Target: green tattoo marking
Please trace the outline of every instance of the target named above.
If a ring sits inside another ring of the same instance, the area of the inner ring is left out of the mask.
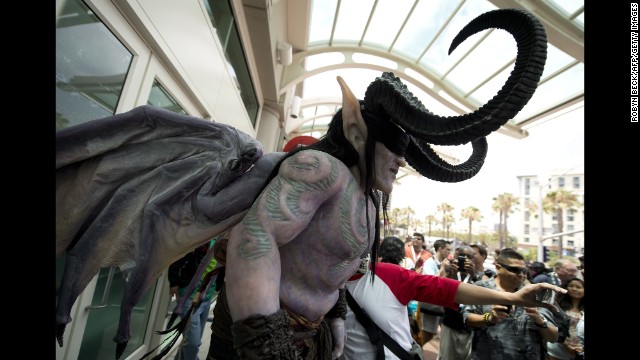
[[[277,221],[286,221],[287,219],[283,211],[278,211],[279,207],[279,195],[282,191],[283,185],[281,178],[276,178],[273,182],[273,186],[269,188],[269,192],[266,195],[266,205],[267,213],[272,220]]]
[[[302,195],[309,192],[319,192],[324,191],[334,185],[338,176],[337,159],[329,158],[331,167],[328,175],[315,181],[305,182],[282,177],[276,177],[269,186],[264,195],[264,199],[266,213],[270,219],[276,222],[284,222],[288,220],[288,214],[290,213],[297,217],[304,215],[300,207],[300,200]],[[271,250],[272,246],[267,234],[257,215],[257,206],[262,200],[255,202],[247,213],[243,221],[248,237],[239,245],[240,256],[250,259],[256,259],[262,257]],[[289,165],[296,171],[318,174],[321,163],[320,159],[316,156],[311,164],[298,162],[295,155]],[[280,200],[283,191],[287,191],[285,204],[287,212],[283,209]]]
[[[254,260],[265,256],[271,249],[271,243],[263,226],[261,226],[256,213],[256,207],[252,206],[245,217],[244,222],[247,232],[247,236],[240,245],[239,250],[239,255],[247,259]]]
[[[270,251],[272,247],[271,243],[264,228],[260,224],[257,214],[257,202],[255,202],[246,215],[243,221],[247,232],[247,238],[244,239],[240,245],[239,250],[239,255],[245,258],[252,260],[260,258]]]
[[[269,192],[266,205],[267,213],[272,220],[277,221],[287,221],[286,214],[289,212],[298,218],[305,215],[300,206],[300,200],[303,194],[325,191],[335,184],[338,174],[337,164],[335,159],[329,158],[331,167],[328,176],[313,181],[301,181],[288,178],[278,178],[279,182]],[[313,163],[300,163],[295,156],[291,158],[292,162],[289,165],[296,171],[318,174],[321,163],[319,159],[315,156]],[[288,184],[285,205],[288,211],[284,212],[279,201],[281,192],[285,190],[284,183]]]
[[[350,258],[340,263],[334,268],[330,269],[331,272],[338,272],[344,269],[352,263],[352,259],[359,257],[365,250],[368,242],[361,243],[356,237],[356,232],[359,239],[365,238],[368,234],[365,219],[357,215],[365,213],[366,199],[363,198],[358,201],[354,210],[352,204],[356,195],[358,194],[359,189],[358,184],[354,181],[350,181],[341,200],[339,209],[341,221],[342,235],[345,241],[352,250]],[[356,228],[354,229],[351,225],[354,221],[355,216]]]

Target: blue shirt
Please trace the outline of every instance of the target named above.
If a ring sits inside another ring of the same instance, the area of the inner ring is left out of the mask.
[[[473,359],[478,360],[539,360],[541,347],[544,341],[539,332],[539,328],[527,314],[521,306],[514,306],[510,317],[501,321],[494,326],[481,328],[473,328],[474,334]],[[463,310],[463,318],[465,322],[470,313],[479,314],[490,312],[493,305],[466,305]],[[538,308],[541,315],[546,318],[549,326],[557,326],[552,313],[547,308]],[[493,289],[496,289],[495,278],[476,282],[475,285]]]

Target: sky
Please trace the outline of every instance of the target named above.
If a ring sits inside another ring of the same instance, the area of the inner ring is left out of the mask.
[[[445,202],[453,206],[453,213],[457,222],[456,226],[467,228],[468,224],[460,219],[461,210],[470,206],[478,207],[483,217],[482,221],[473,223],[474,228],[486,227],[490,232],[499,221],[499,215],[492,210],[493,198],[506,192],[519,197],[517,176],[535,175],[542,179],[548,179],[551,174],[561,174],[568,170],[576,171],[584,169],[584,104],[583,102],[547,119],[541,120],[526,128],[530,135],[522,139],[517,139],[495,131],[487,137],[488,151],[483,167],[473,178],[457,183],[441,183],[419,176],[406,176],[395,183],[392,195],[392,208],[412,207],[418,219],[423,219],[428,215],[442,216],[437,212],[437,206]],[[333,94],[339,97],[341,92],[335,76],[342,76],[356,97],[362,99],[369,83],[380,72],[364,69],[345,69],[327,72],[322,76],[313,77],[306,80],[304,97],[318,97]],[[408,87],[425,105],[429,110],[437,114],[447,116],[453,114],[451,110],[438,103],[416,87],[406,83]],[[445,148],[463,163],[472,153],[471,144]],[[519,227],[519,219],[513,215],[509,220],[509,227]]]
[[[548,179],[551,173],[561,174],[567,170],[584,170],[584,106],[579,107],[563,115],[529,128],[529,136],[523,139],[517,139],[495,132],[487,137],[489,148],[485,163],[479,173],[471,179],[457,183],[442,183],[416,176],[407,176],[394,185],[392,200],[392,207],[411,207],[416,213],[416,217],[423,219],[430,214],[437,215],[437,206],[444,202],[454,206],[453,214],[457,219],[459,225],[463,225],[459,219],[460,211],[464,208],[471,206],[477,207],[483,216],[483,221],[472,226],[487,226],[490,231],[499,222],[498,214],[491,209],[494,196],[507,192],[519,197],[518,182],[517,176],[536,175],[542,179]],[[460,160],[465,161],[471,152],[471,145],[463,145],[467,149],[460,150]],[[509,219],[509,226],[516,226],[518,219],[513,217]]]

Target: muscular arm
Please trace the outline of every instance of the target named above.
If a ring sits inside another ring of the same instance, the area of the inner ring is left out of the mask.
[[[345,166],[336,159],[324,153],[307,150],[296,154],[283,162],[277,175],[269,184],[254,203],[243,220],[230,232],[227,253],[227,269],[226,274],[227,294],[231,316],[234,321],[242,320],[254,314],[268,315],[280,310],[279,296],[281,272],[279,247],[287,244],[303,231],[321,205],[339,193],[350,174]]]

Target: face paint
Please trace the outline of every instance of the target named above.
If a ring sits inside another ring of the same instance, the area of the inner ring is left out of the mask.
[[[377,142],[375,146],[375,169],[374,188],[383,192],[383,193],[390,194],[393,188],[393,184],[395,180],[400,167],[403,167],[407,165],[403,157],[391,151],[381,142]]]

